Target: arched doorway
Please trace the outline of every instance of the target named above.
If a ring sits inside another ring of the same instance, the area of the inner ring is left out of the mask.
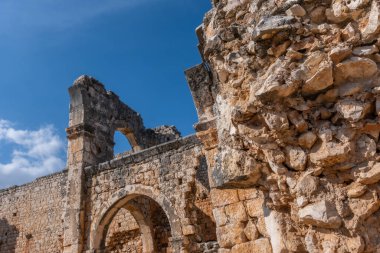
[[[144,253],[157,252],[163,253],[170,252],[169,238],[171,238],[171,231],[169,221],[161,207],[154,201],[148,197],[142,196],[137,196],[131,200],[117,212],[108,225],[105,225],[104,236],[100,246],[100,250],[107,253]]]
[[[162,253],[177,252],[182,245],[182,232],[178,217],[174,209],[168,204],[168,200],[160,194],[155,193],[149,187],[139,186],[127,186],[126,188],[114,194],[110,201],[102,206],[99,216],[96,217],[91,227],[91,233],[90,246],[91,252],[102,253],[123,253],[127,252],[146,253]]]

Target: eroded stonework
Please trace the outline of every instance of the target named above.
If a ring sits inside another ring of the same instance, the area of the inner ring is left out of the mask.
[[[376,0],[282,0],[214,0],[212,8],[196,31],[203,63],[185,71],[200,121],[195,125],[196,135],[182,138],[175,127],[164,126],[146,130],[139,114],[120,101],[115,94],[106,90],[100,82],[88,76],[79,77],[70,89],[70,119],[67,131],[69,144],[67,170],[41,179],[24,186],[7,189],[0,192],[0,252],[62,252],[69,253],[92,252],[217,252],[221,253],[352,252],[380,252],[380,163],[379,154],[380,74],[378,66],[380,62],[380,2]],[[113,152],[115,130],[123,133],[132,145],[131,151],[115,156]]]
[[[380,179],[379,146],[379,62],[380,2],[375,0],[291,1],[271,0],[267,1],[231,0],[214,0],[214,7],[206,16],[203,24],[197,31],[204,63],[186,72],[197,104],[213,99],[205,108],[199,106],[200,122],[197,126],[198,136],[204,143],[211,181],[211,196],[214,208],[220,252],[380,252],[380,214],[379,183]],[[252,200],[246,200],[239,195],[244,187],[249,196],[257,196]],[[255,249],[256,243],[262,246]]]

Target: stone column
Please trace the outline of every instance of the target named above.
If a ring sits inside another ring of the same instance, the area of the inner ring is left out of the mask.
[[[64,219],[64,253],[79,253],[83,251],[84,229],[84,220],[85,194],[84,187],[85,181],[84,172],[84,168],[88,166],[95,165],[101,162],[112,159],[113,155],[113,131],[110,127],[107,121],[101,117],[107,113],[103,113],[96,109],[101,109],[102,96],[106,93],[102,86],[89,77],[80,77],[69,90],[71,99],[70,104],[70,113],[69,128],[67,128],[68,146],[68,157],[67,164],[68,170],[67,195]]]

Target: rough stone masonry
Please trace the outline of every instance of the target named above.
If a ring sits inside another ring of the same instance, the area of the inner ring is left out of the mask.
[[[212,0],[213,7],[205,16],[203,24],[196,29],[203,63],[185,71],[200,121],[195,125],[196,135],[182,138],[176,128],[165,126],[146,130],[140,115],[120,101],[116,95],[105,90],[102,84],[90,77],[81,76],[70,89],[70,122],[67,131],[69,143],[67,169],[60,173],[42,178],[26,185],[0,191],[0,252],[63,252],[67,253],[132,252],[215,252],[221,253],[352,252],[380,252],[380,159],[379,155],[380,109],[380,0]],[[116,130],[124,133],[134,150],[117,156],[113,154],[113,137]]]

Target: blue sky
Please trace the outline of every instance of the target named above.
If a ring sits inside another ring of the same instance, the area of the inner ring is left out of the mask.
[[[153,127],[164,124],[175,125],[185,136],[193,132],[192,126],[197,120],[195,109],[183,73],[185,69],[201,62],[197,48],[197,40],[194,30],[202,21],[204,15],[211,7],[209,0],[19,0],[0,0],[0,188],[21,184],[38,177],[64,168],[66,152],[65,128],[67,127],[69,98],[67,89],[78,76],[85,74],[93,76],[105,84],[106,88],[115,92],[123,101],[142,114],[146,127]],[[117,136],[117,153],[129,147],[124,140]]]

